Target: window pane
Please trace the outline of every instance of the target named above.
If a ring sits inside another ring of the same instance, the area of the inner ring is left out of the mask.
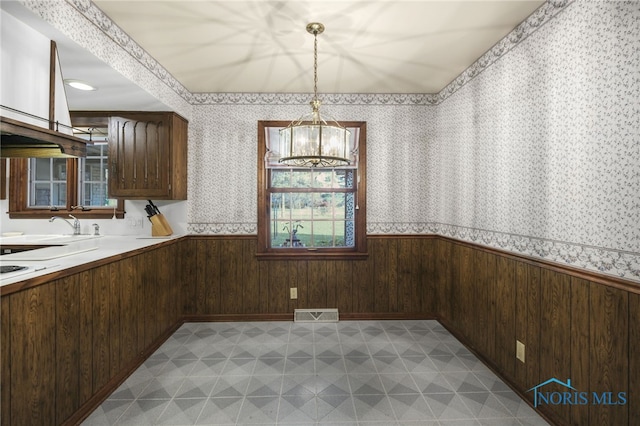
[[[98,183],[84,183],[84,196],[82,200],[82,206],[109,206],[111,205],[106,192],[106,186],[102,184]]]
[[[291,187],[291,174],[290,170],[273,170],[271,173],[271,186],[275,188],[282,187]]]
[[[305,170],[292,170],[292,182],[291,187],[296,188],[311,188],[311,171]]]
[[[341,169],[335,171],[334,188],[354,188],[354,170],[350,169]]]
[[[335,221],[334,224],[334,234],[335,242],[336,246],[346,246],[345,239],[345,231],[346,226],[344,221]]]
[[[66,159],[62,158],[52,158],[53,164],[53,180],[66,180],[67,174],[67,163]]]
[[[300,221],[271,221],[271,241],[272,247],[300,247],[309,246],[310,238],[310,222]]]
[[[332,170],[325,171],[315,171],[314,173],[313,186],[316,188],[331,188],[332,186],[333,176],[335,172]]]
[[[313,221],[313,243],[314,247],[330,247],[334,246],[333,237],[334,230],[333,229],[333,221]]]
[[[34,170],[33,176],[35,180],[40,181],[47,181],[51,179],[51,159],[45,158],[37,158],[32,161],[32,166]]]
[[[332,193],[314,193],[313,216],[315,220],[323,220],[332,219],[333,213],[333,200]]]
[[[346,195],[354,195],[352,194],[338,193],[334,193],[334,219],[345,219],[345,203]]]
[[[284,219],[289,220],[290,218],[290,211],[288,207],[290,203],[289,198],[289,194],[281,193],[271,194],[270,210],[270,216],[271,220],[280,220]]]
[[[292,193],[291,196],[292,203],[291,204],[291,217],[294,219],[312,219],[312,200],[314,194],[302,193]]]
[[[36,183],[33,187],[33,189],[30,194],[31,195],[29,205],[32,206],[43,206],[47,207],[52,205],[51,200],[51,188],[49,183]]]
[[[28,188],[28,207],[62,207],[66,205],[66,178],[67,174],[66,159],[58,158],[32,158],[29,162],[29,171],[30,180]]]
[[[66,182],[60,183],[62,182],[52,183],[52,205],[57,206],[65,206],[67,201],[66,199],[67,191],[67,186]]]
[[[104,144],[87,145],[87,157],[80,160],[82,186],[80,186],[79,203],[85,207],[100,207],[111,206],[117,200],[110,200],[108,197],[108,146]]]

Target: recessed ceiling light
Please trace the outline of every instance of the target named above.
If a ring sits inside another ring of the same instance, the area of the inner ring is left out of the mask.
[[[63,81],[68,85],[76,89],[86,91],[92,91],[97,90],[96,88],[83,81],[70,79],[67,79]]]

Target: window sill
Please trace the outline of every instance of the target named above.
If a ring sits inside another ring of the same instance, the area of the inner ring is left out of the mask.
[[[307,250],[293,251],[264,252],[255,254],[258,260],[365,260],[369,257],[367,252],[331,252],[316,250]]]
[[[53,216],[60,216],[66,218],[71,214],[79,219],[111,219],[114,214],[113,208],[108,209],[92,209],[84,211],[76,210],[63,210],[35,209],[24,211],[20,211],[8,212],[10,219],[49,219]],[[125,212],[116,210],[115,214],[117,219],[124,219]]]

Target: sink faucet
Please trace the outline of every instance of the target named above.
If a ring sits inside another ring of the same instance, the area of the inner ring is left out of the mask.
[[[52,222],[57,219],[60,219],[67,223],[68,225],[72,227],[73,231],[73,235],[80,235],[81,232],[80,221],[74,216],[70,214],[69,215],[73,220],[74,218],[73,224],[66,219],[59,216],[54,216],[48,221]]]

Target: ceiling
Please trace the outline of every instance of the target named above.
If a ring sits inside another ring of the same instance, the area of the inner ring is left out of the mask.
[[[235,0],[222,1],[147,0],[93,0],[96,5],[191,92],[254,93],[308,93],[313,91],[313,37],[305,29],[308,22],[321,22],[327,28],[318,37],[318,93],[438,93],[483,54],[538,8],[545,1],[507,0],[490,1],[368,0],[328,1],[318,0],[251,1]],[[101,109],[162,110],[163,105],[89,53],[12,1],[1,0],[0,7],[57,41],[64,78],[81,79],[99,86],[96,92],[82,92],[67,87],[67,98],[71,110]]]
[[[330,93],[437,93],[541,5],[543,1],[418,1],[361,0],[337,1],[312,0],[286,1],[202,1],[94,0],[95,4],[191,92],[305,93],[313,90],[313,36],[306,32],[306,24],[319,21],[326,27],[325,32],[318,36],[318,91]]]

